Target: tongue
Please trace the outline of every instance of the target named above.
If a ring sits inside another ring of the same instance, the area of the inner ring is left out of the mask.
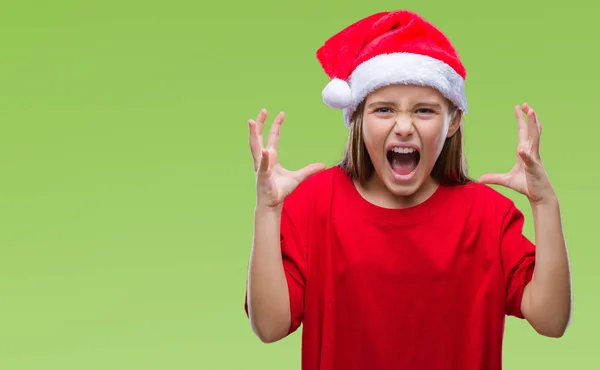
[[[401,175],[405,175],[409,174],[416,168],[417,164],[417,158],[418,154],[415,152],[406,154],[396,153],[391,154],[391,166],[393,171]]]

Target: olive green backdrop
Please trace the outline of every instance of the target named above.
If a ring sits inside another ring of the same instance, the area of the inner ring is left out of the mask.
[[[544,122],[543,157],[561,201],[574,272],[575,310],[573,325],[561,341],[540,337],[522,321],[508,319],[504,359],[507,369],[596,369],[599,363],[600,312],[597,223],[598,146],[598,74],[596,44],[597,6],[580,0],[559,3],[507,1],[486,4],[476,1],[325,1],[287,2],[267,0],[236,2],[110,0],[106,1],[1,1],[0,10],[0,370],[79,370],[300,369],[300,332],[277,344],[264,345],[253,336],[243,310],[246,270],[251,243],[254,200],[254,178],[247,140],[247,121],[265,106],[273,115],[282,110],[287,113],[280,144],[282,163],[294,169],[316,160],[333,166],[341,155],[346,133],[340,114],[321,103],[321,90],[328,81],[313,55],[324,40],[348,24],[372,13],[401,7],[417,11],[440,27],[453,39],[467,67],[470,110],[465,125],[470,174],[508,170],[514,164],[517,133],[512,106],[529,101]],[[526,233],[533,237],[531,213],[523,197],[505,190],[529,216]]]

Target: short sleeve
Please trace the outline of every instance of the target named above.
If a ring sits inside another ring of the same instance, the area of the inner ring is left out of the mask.
[[[521,309],[521,304],[524,290],[527,284],[531,281],[535,264],[535,245],[523,234],[524,216],[513,204],[503,218],[500,239],[500,246],[506,289],[506,304],[505,309],[507,315],[519,318],[524,318]]]
[[[297,218],[292,218],[293,210],[290,210],[293,204],[285,204],[282,212],[280,226],[280,240],[282,256],[282,260],[287,282],[290,302],[291,318],[291,323],[288,335],[297,330],[303,321],[304,311],[304,296],[307,273],[307,250],[303,235],[299,232]],[[248,316],[247,289],[246,291],[245,311]]]

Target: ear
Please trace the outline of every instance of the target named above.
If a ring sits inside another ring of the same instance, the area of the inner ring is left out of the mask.
[[[460,127],[462,123],[463,116],[461,111],[457,109],[456,109],[454,113],[451,115],[450,120],[451,118],[450,124],[448,129],[447,138],[451,137],[457,132]]]

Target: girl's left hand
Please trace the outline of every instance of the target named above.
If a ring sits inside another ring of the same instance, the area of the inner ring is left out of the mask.
[[[493,184],[507,187],[520,193],[528,197],[529,201],[533,204],[541,203],[547,200],[553,199],[555,195],[546,172],[543,166],[540,155],[540,141],[542,126],[534,110],[526,103],[521,106],[515,106],[515,113],[518,125],[518,138],[517,161],[510,172],[501,174],[497,173],[491,173],[483,175],[477,180],[481,183]]]

